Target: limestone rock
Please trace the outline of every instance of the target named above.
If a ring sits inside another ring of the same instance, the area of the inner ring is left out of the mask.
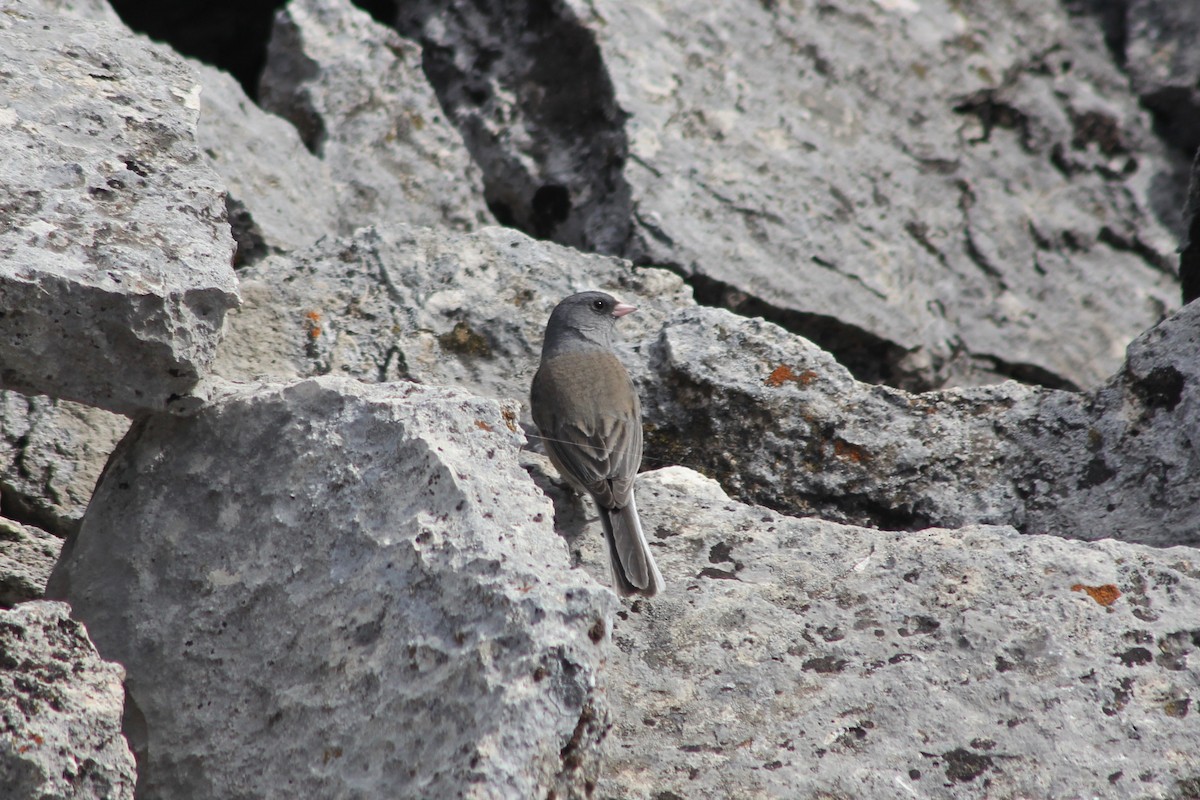
[[[1131,344],[1126,366],[1104,386],[1082,394],[1007,384],[916,394],[857,382],[827,353],[769,323],[741,318],[717,309],[687,309],[669,320],[650,349],[647,371],[641,378],[648,458],[692,466],[720,479],[736,496],[792,513],[817,515],[839,521],[902,530],[981,523],[1014,525],[1019,530],[1092,540],[1109,537],[1156,546],[1200,545],[1200,456],[1192,444],[1200,438],[1200,304],[1191,304]]]
[[[1188,797],[1200,783],[1200,733],[1192,706],[1200,690],[1200,551],[1188,548],[1158,550],[1111,541],[1081,543],[984,526],[898,534],[788,517],[726,499],[715,484],[688,470],[673,468],[641,475],[639,508],[669,589],[657,599],[633,604],[614,623],[615,652],[609,659],[614,722],[597,799],[830,797],[885,798],[1105,797],[1110,798]]]
[[[359,230],[354,236],[320,243],[301,252],[269,258],[240,273],[245,305],[231,315],[213,370],[228,380],[287,379],[326,374],[350,376],[370,382],[403,379],[463,387],[483,396],[527,401],[529,384],[538,362],[544,327],[552,309],[564,296],[587,289],[603,289],[639,305],[638,312],[623,318],[619,331],[626,348],[624,359],[633,368],[644,359],[634,349],[654,337],[664,321],[677,307],[694,305],[681,279],[661,269],[636,269],[620,259],[584,254],[555,244],[536,241],[512,229],[488,228],[468,234],[401,225]]]
[[[7,154],[0,183],[0,364],[0,387],[83,402],[124,414],[189,405],[183,398],[203,374],[213,354],[225,311],[238,302],[231,264],[232,247],[219,182],[200,159],[194,142],[199,93],[194,77],[180,60],[112,26],[43,12],[33,5],[17,4],[0,17],[0,47],[8,55],[0,81],[0,148]]]
[[[0,518],[0,608],[7,608],[22,602],[40,599],[43,595],[46,582],[58,558],[62,545],[61,540],[41,530],[5,519]]]
[[[69,617],[69,607],[63,603],[39,601],[21,604],[10,610],[0,610],[0,795],[13,800],[65,798],[76,800],[133,800],[136,777],[134,759],[121,732],[123,696],[121,666],[100,660],[82,625]]]
[[[471,160],[460,135],[446,119],[421,69],[421,47],[379,24],[347,0],[293,0],[277,15],[260,87],[261,105],[293,122],[308,148],[324,162],[331,176],[340,225],[337,232],[345,235],[366,224],[401,222],[469,230],[489,219],[483,204],[479,170]]]
[[[101,653],[127,667],[128,734],[140,764],[139,791],[156,798],[266,796],[287,790],[303,797],[582,797],[594,774],[607,712],[596,682],[612,595],[579,571],[568,570],[565,548],[552,530],[552,507],[518,467],[514,408],[449,389],[322,378],[285,386],[248,387],[219,394],[193,418],[157,415],[138,422],[112,459],[81,527],[51,580],[50,591],[70,599],[75,615],[86,621]]]
[[[230,75],[199,61],[189,62],[201,85],[198,143],[226,187],[229,222],[238,245],[237,262],[239,266],[255,262],[271,253],[301,248],[338,230],[338,207],[327,165],[306,149],[294,127],[284,120],[259,108]]]
[[[1121,48],[1116,55],[1120,58],[1143,105],[1155,113],[1159,134],[1168,142],[1190,156],[1200,145],[1200,124],[1196,121],[1200,110],[1200,90],[1196,87],[1200,77],[1200,58],[1192,44],[1200,33],[1200,11],[1193,4],[1172,2],[1168,0],[1129,0],[1122,3],[1111,3],[1114,14],[1121,18],[1112,20],[1109,36],[1120,37]]]
[[[129,427],[128,418],[67,401],[0,391],[0,513],[38,526],[62,538],[76,530],[108,456]]]
[[[1177,304],[1171,237],[1150,212],[1148,186],[1169,167],[1122,75],[1109,59],[1096,24],[1043,1],[941,4],[855,0],[810,4],[653,2],[511,3],[431,0],[402,4],[398,25],[426,47],[426,72],[485,172],[490,205],[506,209],[498,218],[555,241],[670,267],[689,277],[705,301],[776,319],[835,353],[861,378],[918,389],[1011,377],[1062,388],[1091,386],[1118,368],[1122,347]]]

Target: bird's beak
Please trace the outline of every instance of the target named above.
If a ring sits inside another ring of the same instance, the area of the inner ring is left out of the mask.
[[[619,318],[637,310],[637,306],[635,306],[619,302],[614,307],[612,313],[612,317]]]

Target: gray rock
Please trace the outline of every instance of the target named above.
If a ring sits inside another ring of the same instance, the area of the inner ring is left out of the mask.
[[[43,595],[46,582],[58,558],[62,545],[61,540],[42,530],[0,518],[0,608],[7,608],[22,602],[40,599]]]
[[[60,537],[64,537],[76,530],[108,456],[129,427],[128,418],[67,401],[0,391],[0,514],[36,525]]]
[[[345,235],[364,225],[395,221],[465,230],[475,228],[489,218],[483,203],[480,172],[471,160],[460,135],[446,119],[421,70],[421,48],[373,20],[347,0],[293,0],[277,15],[259,91],[262,106],[292,121],[309,149],[328,166],[340,223],[338,232]]]
[[[552,507],[516,464],[521,438],[512,407],[453,390],[406,384],[371,386],[353,380],[322,378],[287,386],[253,387],[218,395],[194,417],[156,415],[138,423],[114,455],[80,529],[51,580],[50,591],[69,598],[103,654],[127,666],[128,733],[140,763],[139,791],[155,798],[273,796],[282,790],[304,797],[582,797],[593,779],[607,712],[596,682],[612,595],[579,571],[568,571],[565,547],[552,530]]]
[[[1148,185],[1168,166],[1126,84],[1108,57],[1095,24],[1040,1],[943,5],[855,0],[815,5],[708,3],[701,14],[687,2],[522,4],[432,0],[403,4],[399,28],[422,38],[430,80],[485,171],[490,204],[525,230],[566,243],[673,268],[688,276],[706,301],[773,317],[831,350],[859,376],[914,388],[993,381],[1006,375],[1058,387],[1089,386],[1117,369],[1124,345],[1177,304],[1169,234],[1148,213]]]
[[[712,309],[684,310],[667,323],[649,352],[647,372],[641,376],[648,459],[693,466],[717,478],[736,496],[786,511],[893,530],[981,523],[1013,525],[1022,531],[1093,540],[1109,537],[1156,546],[1200,545],[1200,460],[1193,443],[1200,439],[1200,305],[1193,303],[1131,344],[1125,367],[1105,385],[1088,393],[1062,392],[1007,383],[992,387],[913,394],[857,382],[829,354],[773,325]]]
[[[198,143],[226,187],[229,221],[238,244],[237,265],[253,263],[270,253],[298,249],[338,230],[338,207],[327,164],[306,149],[293,125],[259,108],[229,74],[197,61],[189,61],[201,84]]]
[[[120,17],[107,0],[24,0],[31,5],[36,5],[59,14],[69,15],[75,18],[105,23],[119,27],[125,27]]]
[[[134,759],[121,732],[123,696],[121,667],[99,659],[82,625],[69,617],[69,606],[53,602],[29,602],[8,610],[0,610],[0,795],[11,800],[67,798],[74,800],[133,800],[136,777]]]
[[[895,530],[983,523],[1013,525],[1023,531],[1092,539],[1108,536],[1155,545],[1199,544],[1200,466],[1189,442],[1200,438],[1192,423],[1200,370],[1195,340],[1200,308],[1188,307],[1131,346],[1128,366],[1104,386],[1086,393],[1061,392],[1012,384],[914,395],[857,381],[827,353],[771,324],[693,305],[679,279],[659,269],[634,269],[615,259],[587,256],[501,228],[463,235],[424,229],[362,229],[352,238],[321,243],[292,257],[275,256],[243,272],[244,307],[233,314],[214,369],[227,379],[285,379],[331,373],[372,381],[402,379],[461,386],[488,397],[526,399],[547,314],[560,297],[584,288],[605,288],[643,307],[623,321],[624,359],[642,388],[647,436],[646,465],[685,464],[715,477],[735,496],[790,512]]]
[[[641,475],[639,507],[669,587],[665,595],[632,606],[614,622],[611,691],[614,723],[596,798],[893,798],[1100,797],[1110,798],[1189,797],[1200,779],[1200,732],[1192,706],[1200,690],[1200,550],[1185,548],[1158,550],[1116,542],[1078,543],[986,526],[896,534],[782,516],[770,510],[729,501],[715,484],[686,469],[674,468]]]
[[[204,372],[215,348],[224,312],[238,301],[230,260],[233,248],[217,178],[201,161],[194,142],[199,88],[182,61],[113,27],[47,13],[20,3],[0,17],[0,47],[8,55],[0,86],[6,104],[0,112],[0,147],[6,154],[0,188],[0,287],[5,313],[0,319],[0,387],[74,400],[123,413],[188,406],[183,398]]]
[[[327,241],[288,256],[275,256],[240,272],[244,306],[229,315],[226,334],[214,363],[216,373],[229,380],[268,378],[277,380],[326,374],[345,375],[371,382],[402,379],[463,387],[487,397],[527,400],[529,384],[538,362],[544,326],[554,305],[565,296],[586,289],[606,289],[639,305],[641,310],[623,319],[620,334],[631,347],[654,339],[664,319],[679,307],[694,305],[681,279],[661,269],[636,269],[620,259],[583,254],[555,244],[536,241],[512,229],[488,228],[467,235],[435,229],[390,226],[359,231],[352,237]],[[645,358],[627,347],[625,359],[632,367]]]
[[[1110,37],[1119,37],[1119,50],[1116,54],[1128,74],[1132,85],[1143,105],[1155,114],[1159,135],[1189,156],[1200,146],[1200,91],[1197,87],[1200,76],[1200,56],[1193,45],[1200,33],[1200,11],[1194,4],[1173,2],[1169,0],[1123,0],[1111,13]]]

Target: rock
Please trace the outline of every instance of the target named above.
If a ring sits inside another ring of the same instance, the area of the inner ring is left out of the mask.
[[[0,291],[5,312],[0,321],[0,387],[72,400],[126,414],[191,405],[185,397],[204,372],[216,346],[224,312],[238,301],[230,263],[233,247],[225,217],[222,190],[214,174],[201,163],[194,141],[198,105],[196,81],[180,60],[114,27],[41,12],[34,5],[10,7],[0,20],[0,45],[9,55],[0,85],[6,105],[0,112],[0,148],[7,154],[0,186]]]
[[[1200,58],[1193,45],[1200,32],[1200,12],[1193,4],[1172,2],[1168,0],[1124,0],[1120,3],[1092,1],[1102,9],[1110,42],[1116,48],[1115,56],[1129,76],[1130,81],[1142,104],[1154,114],[1159,136],[1188,156],[1194,154],[1200,145],[1200,91],[1196,88],[1200,77]]]
[[[324,242],[291,257],[276,256],[242,273],[246,305],[231,317],[215,368],[225,379],[290,379],[330,373],[371,381],[405,379],[461,386],[485,396],[526,400],[546,318],[558,299],[582,288],[604,288],[643,307],[622,323],[623,359],[639,383],[644,405],[648,466],[682,463],[717,478],[736,497],[793,513],[888,529],[1003,523],[1027,532],[1091,539],[1111,537],[1154,545],[1199,544],[1200,464],[1193,453],[1192,406],[1200,375],[1194,343],[1200,310],[1187,307],[1130,348],[1130,364],[1104,386],[1082,394],[1013,384],[914,395],[857,381],[826,352],[770,323],[694,306],[678,279],[656,269],[634,269],[614,259],[586,256],[500,228],[463,235],[416,228],[362,229],[354,237]]]
[[[1010,377],[1062,388],[1092,386],[1118,367],[1123,346],[1176,305],[1170,234],[1149,214],[1148,185],[1169,166],[1092,22],[1036,0],[1005,4],[938,5],[851,0],[815,5],[709,3],[702,12],[686,2],[522,4],[435,1],[403,4],[398,25],[425,47],[427,73],[482,168],[496,218],[555,241],[673,268],[689,278],[701,300],[776,319],[835,353],[859,378],[917,389]]]
[[[124,27],[120,17],[107,0],[25,0],[32,5],[37,5],[58,14],[70,15],[74,18],[100,22],[119,27]]]
[[[350,376],[370,382],[403,379],[458,386],[491,398],[516,398],[527,404],[528,388],[539,359],[543,330],[552,309],[564,296],[586,289],[604,289],[639,305],[641,310],[621,320],[620,337],[634,347],[655,337],[664,319],[679,307],[694,305],[681,279],[663,270],[634,268],[619,259],[584,254],[555,244],[535,241],[512,229],[488,228],[469,234],[401,225],[359,230],[354,236],[323,242],[301,252],[269,258],[240,273],[244,305],[231,315],[213,369],[229,381],[262,378],[282,380],[326,374]],[[624,357],[632,367],[645,358],[627,347]]]
[[[1200,459],[1192,443],[1200,439],[1200,306],[1193,303],[1131,344],[1126,366],[1103,387],[1082,394],[1005,384],[916,395],[856,382],[829,354],[771,324],[712,309],[687,309],[668,321],[649,353],[647,372],[639,378],[646,421],[647,459],[693,466],[717,478],[736,496],[791,513],[896,530],[981,523],[1014,525],[1018,530],[1092,540],[1109,537],[1156,546],[1200,545]]]
[[[100,651],[127,668],[128,734],[139,761],[140,791],[154,798],[268,796],[286,790],[302,797],[583,797],[594,778],[607,712],[596,682],[612,595],[579,572],[567,570],[566,550],[552,529],[552,507],[520,469],[514,408],[450,389],[401,384],[374,387],[348,379],[321,378],[290,385],[225,389],[194,417],[155,415],[136,424],[111,461],[82,525],[51,579],[50,592],[69,598],[76,615],[87,623]]]
[[[338,231],[338,200],[329,189],[331,178],[327,165],[306,149],[294,127],[286,121],[259,108],[230,75],[201,62],[190,61],[202,87],[198,143],[227,188],[227,208],[233,235],[238,242],[237,266],[253,263],[269,254],[301,248]]]
[[[605,769],[595,795],[600,798],[929,797],[1185,797],[1200,778],[1200,735],[1191,706],[1200,689],[1200,551],[1187,548],[1153,549],[1111,541],[1079,543],[985,526],[896,534],[786,517],[768,509],[731,502],[713,482],[682,468],[642,474],[639,507],[668,584],[665,595],[630,606],[614,623],[611,669],[614,727],[605,745]]]
[[[123,696],[121,667],[99,659],[82,625],[70,618],[67,604],[52,602],[29,602],[8,610],[0,610],[0,790],[5,798],[70,798],[77,800],[133,800],[136,777],[134,759],[121,732]]]
[[[259,92],[263,107],[292,121],[308,148],[324,162],[332,178],[341,235],[364,225],[396,221],[469,230],[489,219],[483,203],[480,170],[473,164],[458,132],[446,119],[421,70],[421,48],[373,20],[346,0],[293,0],[277,14]]]
[[[59,537],[65,537],[76,530],[108,456],[129,427],[128,419],[102,410],[64,401],[12,392],[0,392],[0,513],[38,526]]]
[[[0,608],[8,608],[18,603],[39,599],[43,596],[45,585],[62,547],[61,540],[41,530],[0,518]]]

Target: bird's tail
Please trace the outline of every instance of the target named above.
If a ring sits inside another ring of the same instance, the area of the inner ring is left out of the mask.
[[[664,581],[655,563],[642,529],[632,493],[628,505],[620,509],[599,508],[599,515],[603,526],[609,553],[614,588],[622,596],[639,594],[648,598],[654,596],[664,588]]]

